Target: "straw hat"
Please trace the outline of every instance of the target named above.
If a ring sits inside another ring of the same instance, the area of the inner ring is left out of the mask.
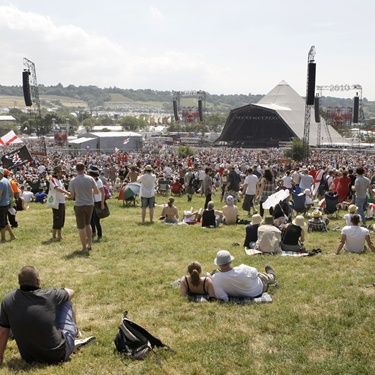
[[[305,224],[304,217],[302,215],[298,215],[293,221],[293,224],[298,226],[302,228],[306,227],[305,226]]]
[[[322,216],[322,212],[318,210],[316,210],[312,213],[312,217],[315,218],[321,218]]]
[[[252,219],[251,224],[253,225],[257,225],[261,224],[262,220],[262,219],[261,215],[257,214],[254,214],[252,217]]]
[[[358,208],[356,205],[352,204],[350,206],[349,204],[348,211],[350,214],[355,214],[357,212]]]

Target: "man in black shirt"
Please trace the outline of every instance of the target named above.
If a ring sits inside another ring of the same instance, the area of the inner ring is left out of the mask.
[[[18,276],[20,288],[7,294],[1,303],[0,322],[0,365],[2,362],[10,331],[11,330],[23,359],[27,362],[56,363],[68,360],[75,348],[75,338],[78,332],[72,307],[70,301],[75,292],[71,289],[65,288],[55,288],[41,289],[39,274],[33,266],[24,266]],[[84,340],[84,345],[95,338],[91,337]]]

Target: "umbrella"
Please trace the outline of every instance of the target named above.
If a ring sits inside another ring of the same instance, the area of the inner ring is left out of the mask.
[[[284,200],[289,197],[289,190],[285,189],[287,190],[280,190],[277,192],[270,195],[262,205],[264,209],[268,209],[272,207],[274,207],[280,202]]]
[[[124,199],[127,199],[132,198],[139,195],[140,191],[140,184],[138,183],[130,183],[126,185],[125,190]]]

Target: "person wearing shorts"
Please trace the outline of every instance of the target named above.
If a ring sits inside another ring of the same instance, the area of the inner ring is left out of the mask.
[[[80,240],[82,245],[82,251],[90,251],[92,248],[92,239],[91,218],[94,207],[94,194],[100,194],[95,181],[91,176],[85,174],[85,169],[84,164],[78,163],[76,166],[77,176],[70,181],[68,190],[75,201],[74,208],[76,219],[77,227],[79,231]]]
[[[149,208],[150,223],[153,223],[154,210],[155,202],[155,192],[156,176],[152,173],[152,169],[151,165],[146,165],[144,169],[144,174],[139,177],[137,181],[141,184],[140,191],[141,202],[142,216],[142,224],[145,224],[146,212],[147,208]]]
[[[11,199],[13,199],[13,193],[10,184],[8,180],[4,175],[4,169],[0,167],[0,225],[1,243],[6,241],[5,235],[7,230],[10,235],[10,240],[14,240],[16,238],[8,222],[8,211],[10,207]]]
[[[19,289],[6,294],[1,304],[0,321],[0,364],[2,363],[8,339],[11,331],[23,359],[29,363],[35,362],[52,364],[67,361],[75,349],[94,340],[93,336],[80,340],[75,340],[78,332],[71,300],[74,294],[73,289],[63,288],[50,288],[44,289],[40,288],[40,280],[38,271],[32,266],[24,266],[18,275]]]

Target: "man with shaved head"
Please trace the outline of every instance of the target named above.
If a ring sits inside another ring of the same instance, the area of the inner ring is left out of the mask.
[[[68,360],[74,349],[91,341],[95,338],[93,337],[81,340],[75,340],[78,332],[71,302],[74,292],[71,288],[53,288],[41,289],[39,273],[34,266],[25,266],[18,273],[19,289],[6,294],[1,304],[0,319],[0,365],[2,361],[11,329],[22,358],[27,362],[56,363]]]

